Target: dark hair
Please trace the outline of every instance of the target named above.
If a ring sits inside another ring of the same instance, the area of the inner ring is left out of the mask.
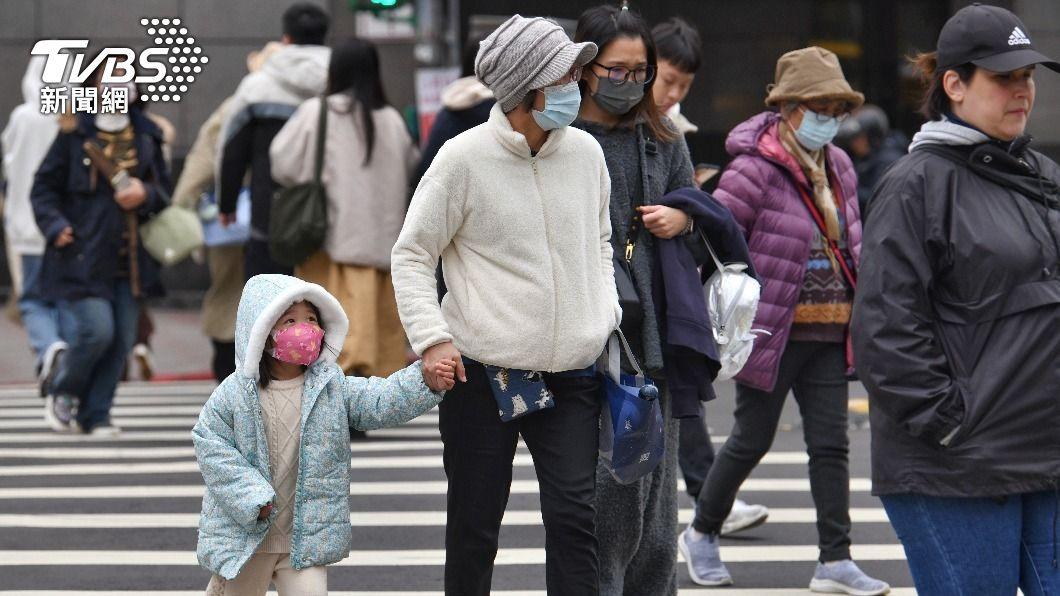
[[[578,43],[589,41],[596,44],[601,55],[609,43],[618,37],[640,38],[646,47],[648,64],[657,68],[656,48],[647,22],[638,14],[624,6],[620,8],[609,5],[602,5],[586,9],[578,19],[574,41]],[[635,123],[639,119],[644,119],[653,135],[661,141],[668,142],[675,140],[678,135],[677,131],[663,122],[662,115],[655,103],[652,94],[652,89],[655,81],[655,77],[645,85],[643,100],[620,119],[620,123],[625,124]],[[581,85],[583,94],[587,92],[587,86],[583,81]],[[586,65],[586,69],[592,69],[591,63]]]
[[[263,389],[267,388],[271,380],[274,380],[271,370],[270,363],[274,358],[263,350],[259,364],[259,386]],[[311,302],[305,301],[312,310],[322,328],[320,310]],[[322,344],[322,349],[327,348],[327,344]],[[307,368],[303,366],[303,371]],[[267,339],[266,345],[269,343]]]
[[[330,58],[327,91],[328,95],[346,92],[351,96],[350,112],[355,111],[356,106],[360,106],[362,122],[365,134],[366,148],[364,163],[366,166],[371,160],[375,138],[375,130],[372,112],[388,105],[380,76],[380,62],[376,46],[368,41],[354,38],[346,41],[334,48]]]
[[[469,34],[465,44],[464,43],[461,59],[461,77],[475,76],[475,63],[481,41],[485,39],[489,32],[480,30],[473,30]]]
[[[695,27],[679,17],[674,17],[657,25],[652,29],[652,33],[659,59],[664,60],[686,73],[693,74],[697,72],[702,62],[700,36]]]
[[[329,26],[329,17],[319,6],[305,2],[301,2],[291,5],[283,14],[283,34],[288,36],[292,44],[303,45],[323,45]]]
[[[961,81],[966,83],[971,80],[977,68],[974,64],[968,63],[960,65],[937,72],[937,52],[919,54],[909,59],[926,87],[918,112],[928,120],[937,121],[942,119],[943,114],[951,111],[951,101],[944,88],[943,81],[945,73],[951,70],[957,73]]]

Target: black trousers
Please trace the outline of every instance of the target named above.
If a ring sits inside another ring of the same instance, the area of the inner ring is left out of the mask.
[[[293,268],[284,266],[277,263],[271,258],[267,241],[251,239],[246,243],[244,255],[244,271],[245,279],[248,280],[256,275],[274,273],[278,274],[293,275]]]
[[[701,404],[701,415],[697,418],[681,418],[680,424],[678,463],[686,485],[686,492],[693,500],[697,498],[715,459],[715,450],[707,426],[704,409]]]
[[[235,342],[223,342],[216,340],[211,340],[213,348],[212,370],[215,380],[219,383],[235,371]]]
[[[448,392],[440,406],[439,427],[444,445],[443,462],[448,481],[445,580],[446,596],[487,596],[490,592],[494,560],[498,549],[498,536],[511,485],[513,460],[520,434],[532,455],[540,487],[540,503],[546,535],[546,582],[548,595],[597,595],[599,591],[599,570],[595,529],[595,484],[598,447],[599,383],[596,377],[545,375],[545,382],[555,396],[555,407],[502,423],[484,368],[478,363],[464,359],[468,381]]]
[[[692,527],[703,533],[718,533],[731,508],[740,487],[772,445],[785,401],[790,389],[798,403],[809,460],[809,476],[812,497],[816,507],[821,562],[850,559],[849,473],[848,406],[848,385],[845,377],[846,361],[845,346],[840,343],[790,341],[787,345],[780,362],[776,385],[771,393],[737,384],[735,422],[732,433],[718,454],[698,497],[698,511]]]

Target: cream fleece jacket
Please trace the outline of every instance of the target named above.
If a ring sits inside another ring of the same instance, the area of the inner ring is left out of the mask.
[[[533,157],[523,135],[513,130],[499,106],[494,106],[488,121],[446,142],[419,184],[392,255],[392,273],[401,321],[417,355],[434,345],[450,340],[463,355],[485,363],[512,368],[553,372],[583,368],[593,363],[602,351],[608,337],[621,319],[613,272],[609,208],[610,180],[601,148],[591,135],[570,127],[552,131],[537,155]],[[440,256],[448,292],[439,307],[435,271]]]

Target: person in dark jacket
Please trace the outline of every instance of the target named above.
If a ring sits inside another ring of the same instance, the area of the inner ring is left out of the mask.
[[[848,153],[854,164],[858,180],[857,192],[863,225],[867,219],[868,206],[876,184],[890,165],[906,154],[909,141],[905,134],[897,130],[891,130],[888,117],[884,111],[876,105],[866,104],[854,112],[841,125],[835,144]]]
[[[474,74],[474,62],[483,36],[469,37],[464,49],[462,58],[461,77],[442,90],[441,99],[443,107],[436,116],[429,133],[413,183],[417,184],[429,167],[444,143],[465,131],[486,122],[495,100],[493,94]]]
[[[847,342],[854,278],[860,250],[861,230],[853,167],[847,155],[831,143],[842,119],[865,99],[846,82],[836,54],[813,46],[784,54],[778,61],[775,79],[765,103],[780,110],[758,114],[731,131],[725,147],[734,158],[719,182],[715,197],[731,210],[746,237],[763,290],[754,326],[771,334],[756,341],[753,352],[738,376],[734,429],[716,459],[699,494],[695,520],[679,541],[694,581],[703,585],[726,585],[733,580],[719,557],[718,536],[740,487],[772,445],[788,392],[793,392],[800,409],[809,460],[809,478],[817,513],[820,559],[809,585],[813,591],[870,595],[888,593],[889,585],[862,572],[851,558],[847,417],[848,387],[845,375],[849,365]]]
[[[701,37],[695,27],[679,17],[673,17],[653,27],[652,36],[656,46],[659,72],[653,86],[653,97],[657,106],[684,135],[696,133],[699,129],[681,113],[681,104],[688,95],[696,74],[702,63]],[[694,504],[716,456],[703,411],[700,416],[680,418],[678,466],[685,481],[686,491]],[[740,499],[736,499],[721,529],[721,535],[728,535],[762,525],[768,517],[768,508],[759,504],[749,504]],[[746,243],[736,227],[737,239],[712,238],[720,250],[738,242],[746,254]],[[706,180],[699,177],[703,169],[696,169],[696,185],[702,187]],[[741,259],[722,259],[726,262],[736,261],[751,264],[748,256]]]
[[[1060,593],[1056,530],[1060,475],[1060,408],[1057,401],[1060,388],[1060,166],[1028,146],[1025,128],[1035,101],[1034,65],[1060,71],[1060,65],[1034,50],[1027,27],[1013,14],[998,7],[975,5],[958,11],[942,28],[936,52],[920,56],[916,62],[929,84],[922,110],[929,120],[915,136],[910,154],[897,162],[881,181],[873,199],[873,224],[866,232],[859,289],[854,308],[853,338],[859,375],[868,390],[871,408],[873,493],[879,495],[905,550],[918,593],[924,596],[967,594]]]
[[[128,84],[129,114],[63,116],[60,132],[36,174],[30,196],[36,221],[47,242],[40,281],[42,294],[58,305],[61,334],[70,344],[52,384],[54,396],[44,416],[55,431],[79,431],[112,437],[121,431],[110,421],[110,407],[127,357],[136,339],[140,298],[159,289],[159,264],[145,251],[138,237],[138,228],[169,203],[170,177],[162,152],[162,131],[140,110],[135,86]],[[89,159],[83,145],[93,143],[130,177],[126,185],[118,191]]]
[[[260,69],[245,76],[230,100],[226,120],[222,127],[216,180],[220,222],[225,225],[234,222],[238,196],[248,169],[250,178],[251,212],[250,238],[245,247],[244,276],[249,280],[253,275],[271,273],[292,274],[292,268],[281,265],[272,259],[267,245],[272,196],[278,187],[271,175],[269,152],[271,142],[303,101],[325,91],[331,49],[323,45],[329,24],[328,15],[316,5],[303,2],[290,6],[283,14],[283,48],[270,55]]]

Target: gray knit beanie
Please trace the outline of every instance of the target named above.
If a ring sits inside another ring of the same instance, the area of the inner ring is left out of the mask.
[[[540,17],[526,18],[515,14],[481,42],[475,61],[475,74],[494,94],[505,114],[516,108],[530,90],[541,88],[556,81],[576,66],[583,66],[597,56],[597,47],[593,42],[573,43],[561,27],[553,21]]]

